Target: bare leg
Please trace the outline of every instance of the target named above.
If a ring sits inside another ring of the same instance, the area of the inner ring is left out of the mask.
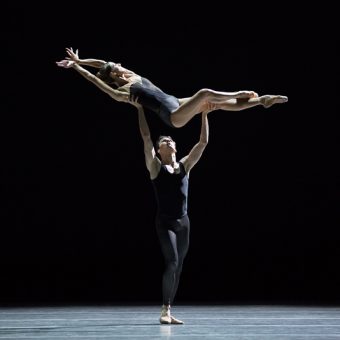
[[[267,108],[275,104],[288,102],[287,96],[273,95],[265,95],[258,97],[256,93],[249,91],[234,92],[234,98],[228,98],[221,102],[221,95],[216,96],[216,91],[209,92],[209,94],[197,92],[193,97],[183,99],[182,98],[180,106],[177,110],[172,113],[171,118],[172,122],[175,127],[182,127],[197,114],[202,112],[209,106],[213,106],[214,110],[235,111],[239,111],[256,106],[261,105]],[[236,97],[238,93],[240,96]]]
[[[196,115],[202,112],[208,103],[215,104],[217,105],[226,103],[228,100],[240,98],[245,98],[247,99],[258,96],[255,92],[251,91],[224,92],[221,92],[208,89],[200,89],[196,94],[189,98],[180,99],[180,105],[178,109],[171,113],[171,118],[172,124],[176,127],[182,127]]]
[[[251,98],[231,99],[222,104],[215,105],[214,110],[219,110],[217,109],[228,111],[239,111],[247,109],[255,106],[262,105],[263,107],[268,108],[275,104],[288,102],[288,98],[286,96],[274,95],[265,95],[259,97]]]

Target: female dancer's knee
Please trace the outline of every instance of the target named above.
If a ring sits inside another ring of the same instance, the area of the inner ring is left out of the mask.
[[[212,98],[214,92],[210,89],[206,88],[204,88],[200,89],[197,93],[197,96],[199,96],[199,98],[203,100],[207,100],[211,98]]]

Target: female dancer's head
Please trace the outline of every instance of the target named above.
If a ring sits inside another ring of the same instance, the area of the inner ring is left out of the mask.
[[[120,73],[120,68],[121,64],[110,62],[108,62],[102,66],[97,73],[96,76],[107,84],[110,85],[114,85],[115,81],[115,76],[118,76],[121,72]]]

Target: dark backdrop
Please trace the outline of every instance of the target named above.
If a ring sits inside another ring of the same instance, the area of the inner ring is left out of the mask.
[[[116,61],[153,81],[165,91],[180,97],[186,97],[203,87],[226,91],[253,90],[260,94],[280,94],[289,96],[289,103],[265,109],[259,106],[242,112],[215,111],[209,115],[210,141],[202,159],[191,172],[190,183],[189,214],[191,221],[191,242],[176,302],[200,302],[229,303],[236,302],[337,303],[340,299],[339,243],[340,239],[338,209],[339,198],[338,67],[335,50],[339,43],[332,9],[307,7],[302,10],[277,5],[210,3],[183,8],[183,3],[116,3],[84,5],[73,3],[20,4],[6,3],[3,35],[1,142],[1,281],[0,304],[103,303],[159,303],[161,298],[161,279],[163,262],[154,227],[155,201],[145,165],[142,144],[138,129],[136,109],[129,105],[115,102],[74,71],[58,68],[54,62],[65,57],[65,47],[79,48],[81,58],[90,57]],[[170,134],[177,141],[179,158],[187,153],[199,137],[200,121],[199,115],[182,129],[169,129],[149,112],[147,116],[154,138],[161,134]]]

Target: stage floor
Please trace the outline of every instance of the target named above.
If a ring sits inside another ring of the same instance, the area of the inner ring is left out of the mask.
[[[316,339],[321,340],[340,339],[340,307],[328,306],[288,306],[240,305],[223,306],[205,305],[181,305],[172,307],[172,314],[186,323],[182,325],[160,325],[158,320],[160,312],[160,306],[142,306],[75,306],[53,307],[12,307],[0,308],[0,339],[41,339],[45,340],[64,339],[179,339],[184,340],[197,339],[259,339],[264,340],[273,339],[277,340],[284,339]]]

